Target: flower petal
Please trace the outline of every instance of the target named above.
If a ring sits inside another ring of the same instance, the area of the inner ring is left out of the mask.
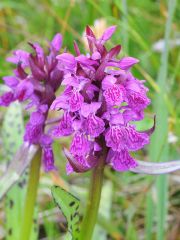
[[[109,59],[113,58],[113,57],[118,55],[120,53],[121,49],[121,45],[118,45],[116,46],[111,49],[110,50],[107,55],[107,56]]]
[[[79,156],[86,156],[88,152],[89,154],[90,148],[90,142],[85,134],[78,132],[77,132],[74,137],[71,144],[70,149],[71,155],[72,153],[75,157],[76,155]]]
[[[56,170],[56,167],[54,165],[54,156],[53,152],[52,147],[43,147],[42,150],[42,160],[44,167],[45,171],[48,172],[54,170]]]
[[[42,113],[37,111],[38,112],[33,112],[30,117],[30,121],[29,122],[33,125],[43,125],[43,124],[45,121],[45,117]]]
[[[12,63],[17,64],[20,62],[21,62],[22,66],[25,67],[29,66],[29,58],[30,54],[28,52],[21,50],[17,50],[13,52],[13,55],[15,56],[9,57],[6,59],[7,61]]]
[[[102,89],[105,90],[111,87],[113,87],[117,80],[116,79],[116,78],[110,75],[109,75],[105,76],[105,77],[102,81]]]
[[[58,60],[60,65],[62,65],[67,69],[71,71],[75,70],[76,66],[76,62],[75,58],[72,54],[68,53],[65,53],[61,54],[56,57]]]
[[[124,123],[124,119],[122,113],[118,112],[120,113],[111,114],[110,119],[110,123],[114,125],[120,125],[118,124],[123,125]]]
[[[52,138],[48,135],[46,134],[42,134],[41,136],[40,143],[42,147],[51,147],[51,146],[53,142]]]
[[[129,127],[121,126],[112,126],[107,132],[105,135],[106,142],[107,146],[112,148],[115,151],[120,151],[123,149],[127,149],[131,151],[136,151],[144,147],[144,145],[148,144],[149,142],[149,138],[148,134],[144,133],[138,132],[135,130],[134,126],[127,126]]]
[[[80,50],[76,41],[74,41],[74,49],[76,53],[77,57],[78,56],[81,54],[80,51]]]
[[[70,86],[77,87],[79,83],[77,78],[76,78],[72,76],[71,77],[71,73],[70,75],[66,74],[68,75],[64,76],[64,78],[61,84],[63,87],[64,85],[67,86],[67,85]]]
[[[13,87],[17,86],[18,82],[19,82],[17,78],[14,76],[6,76],[2,78],[7,86],[12,87]]]
[[[17,98],[20,102],[23,101],[27,100],[32,95],[34,91],[34,88],[32,83],[24,80],[25,81],[23,81],[19,84],[18,85],[15,91],[15,98]]]
[[[52,41],[51,40],[51,45],[52,49],[53,49],[58,52],[60,49],[62,45],[62,35],[59,33],[57,33],[54,37]]]
[[[91,59],[84,55],[80,55],[76,57],[77,62],[79,62],[81,64],[88,66],[88,67],[93,65],[97,65],[97,62],[95,60],[91,60]]]
[[[145,109],[151,102],[149,98],[147,98],[147,96],[145,94],[136,92],[131,90],[127,91],[127,93],[128,105],[135,110],[139,111]]]
[[[103,94],[106,100],[107,104],[112,105],[112,106],[115,105],[119,105],[123,102],[125,93],[125,91],[124,87],[117,84],[114,84],[113,86],[105,90]]]
[[[29,63],[31,70],[32,74],[34,77],[36,79],[40,81],[44,80],[46,76],[45,72],[40,68],[34,60],[34,57],[30,56],[29,59]]]
[[[103,34],[100,39],[101,44],[103,44],[111,38],[116,29],[116,26],[110,26],[112,27],[107,28]]]
[[[0,98],[0,106],[9,106],[11,102],[12,103],[15,99],[14,98],[14,94],[13,93],[9,91],[9,92],[4,93]]]
[[[74,90],[72,93],[71,98],[70,96],[69,103],[70,111],[73,112],[78,111],[81,107],[84,100],[83,96],[79,93],[79,91]]]
[[[94,138],[99,136],[104,130],[105,125],[104,121],[100,118],[96,116],[94,115],[96,114],[90,114],[86,120],[85,121],[85,127],[87,134]]]
[[[73,130],[72,126],[73,122],[71,117],[68,112],[65,112],[59,124],[51,129],[50,132],[53,137],[58,138],[64,136],[68,136],[72,134]]]
[[[97,51],[93,53],[91,57],[93,60],[97,60],[101,59],[101,54]]]
[[[138,165],[136,161],[130,156],[127,150],[123,149],[119,152],[115,152],[111,150],[109,150],[107,158],[107,162],[112,166],[114,170],[119,171],[128,171],[131,167],[131,169],[136,167]]]
[[[51,110],[68,109],[69,105],[68,104],[68,96],[62,95],[58,97],[53,101],[53,102],[50,107]]]
[[[36,58],[39,64],[39,66],[43,66],[44,64],[45,59],[45,55],[42,47],[37,43],[29,43],[30,46],[34,49],[36,54]]]
[[[144,114],[143,110],[137,111],[136,110],[127,108],[123,113],[123,117],[126,125],[129,121],[139,121],[143,119],[144,118]]]
[[[128,150],[132,151],[136,151],[144,147],[144,145],[149,144],[149,138],[148,134],[140,132],[137,132],[134,127],[135,126],[131,126],[124,128],[125,129],[123,130],[127,132],[125,134],[125,132],[124,133],[126,136],[126,140],[125,140],[127,148],[128,148]]]
[[[24,141],[30,142],[28,143],[33,144],[39,144],[40,139],[43,132],[43,129],[41,125],[32,125],[29,121],[26,125],[24,139]]]
[[[139,60],[135,58],[131,57],[126,57],[122,58],[119,62],[119,66],[122,70],[126,70],[133,66],[135,64],[139,62]]]
[[[93,52],[93,45],[96,39],[96,38],[92,30],[88,25],[86,28],[86,34],[87,38],[90,51]]]
[[[94,113],[96,113],[99,108],[100,108],[102,103],[100,102],[93,102],[89,104],[87,103],[83,103],[81,107],[81,111],[82,117],[83,115],[86,119],[87,118],[89,114]]]

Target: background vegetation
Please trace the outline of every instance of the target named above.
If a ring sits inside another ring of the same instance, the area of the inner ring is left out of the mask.
[[[179,69],[180,63],[180,2],[173,0],[166,1],[160,0],[133,1],[127,0],[17,0],[0,0],[0,78],[11,73],[13,67],[4,60],[14,50],[19,48],[28,49],[28,42],[38,41],[45,47],[55,33],[60,32],[64,35],[63,47],[73,51],[73,39],[82,44],[81,48],[85,53],[86,47],[83,37],[83,33],[86,25],[93,25],[98,36],[102,33],[106,26],[117,25],[117,30],[109,45],[122,43],[123,49],[121,55],[129,55],[140,59],[140,63],[133,69],[133,73],[140,79],[147,79],[146,85],[149,89],[149,96],[152,100],[152,105],[146,110],[146,119],[137,125],[140,130],[150,127],[153,121],[153,115],[157,114],[157,128],[150,145],[138,154],[135,158],[150,161],[163,161],[179,159],[180,151],[180,73]],[[169,176],[151,177],[129,173],[119,173],[107,168],[105,172],[105,179],[98,223],[93,239],[103,240],[114,239],[137,240],[141,239],[176,240],[180,239],[180,175],[178,171]],[[61,152],[63,146],[68,144],[68,140],[62,139],[54,144],[55,155],[58,171],[46,174],[42,169],[37,204],[38,213],[35,217],[32,239],[63,239],[63,234],[66,230],[66,222],[63,216],[53,203],[50,191],[50,187],[55,184],[67,189],[81,199],[83,205],[88,187],[89,173],[67,176],[65,170],[65,159]],[[0,139],[0,175],[4,172],[8,161],[21,144],[23,133],[23,125],[28,117],[25,112],[17,118],[18,105],[8,110],[1,108],[0,113],[0,120],[2,128]],[[21,180],[21,187],[16,186],[0,204],[0,239],[17,239],[14,234],[18,229],[20,225],[19,221],[23,204],[23,197],[25,190],[25,181]],[[18,126],[22,129],[19,134],[17,130]],[[0,90],[4,88],[2,80]]]

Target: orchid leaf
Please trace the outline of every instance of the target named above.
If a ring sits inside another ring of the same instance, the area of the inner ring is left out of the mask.
[[[79,199],[78,199],[70,193],[60,187],[56,186],[53,186],[52,189],[52,194],[55,202],[61,210],[67,220],[68,226],[68,232],[65,239],[68,240],[66,239],[78,240],[80,230],[79,228],[80,222],[79,207],[80,203]],[[71,233],[71,237],[70,239],[70,235]]]
[[[138,160],[137,159],[138,166],[132,169],[130,169],[130,171],[137,173],[153,175],[165,174],[179,170],[180,170],[180,160],[164,162],[146,162]]]
[[[2,129],[2,137],[4,149],[4,154],[6,161],[10,162],[7,170],[0,180],[0,197],[3,197],[6,193],[5,199],[6,209],[5,207],[6,217],[6,221],[5,225],[7,233],[6,234],[6,240],[19,240],[20,236],[20,230],[19,226],[21,223],[22,211],[26,192],[27,172],[23,172],[27,166],[27,162],[26,160],[27,158],[29,163],[28,146],[27,148],[23,145],[20,149],[17,154],[15,154],[18,149],[22,144],[24,128],[21,106],[19,103],[13,103],[8,109],[5,115],[3,124]],[[32,240],[37,239],[37,231],[32,231]],[[15,155],[13,159],[14,153]]]
[[[17,103],[13,103],[8,109],[5,115],[3,124],[2,129],[2,136],[4,149],[4,153],[6,161],[10,161],[13,156],[22,143],[23,135],[23,127],[24,129],[23,122],[22,113],[20,105]],[[19,236],[19,230],[18,226],[21,221],[22,210],[21,206],[22,206],[25,193],[26,178],[24,174],[22,179],[8,192],[5,199],[6,205],[5,212],[6,210],[6,223],[5,225],[7,233],[7,240],[18,240]],[[6,179],[7,185],[5,184],[7,187],[9,180],[8,178]],[[15,178],[16,175],[11,175]],[[0,183],[3,184],[3,181]]]
[[[1,200],[13,185],[18,181],[20,177],[24,172],[27,167],[33,158],[35,154],[37,151],[38,147],[34,146],[28,146],[27,144],[23,144],[12,158],[11,161],[8,166],[6,171],[0,178],[0,200]]]

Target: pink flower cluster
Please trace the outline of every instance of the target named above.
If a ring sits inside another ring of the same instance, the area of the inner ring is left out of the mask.
[[[63,116],[58,125],[53,128],[51,132],[53,137],[57,137],[73,135],[73,139],[70,147],[70,151],[64,150],[68,160],[67,168],[67,172],[70,173],[74,171],[79,172],[87,171],[97,165],[99,158],[102,153],[102,148],[106,148],[107,155],[106,159],[106,163],[110,165],[117,171],[125,171],[136,166],[136,160],[131,157],[130,152],[136,151],[142,148],[149,143],[149,132],[138,132],[132,122],[142,120],[144,116],[144,110],[150,102],[146,95],[148,89],[144,86],[144,82],[137,79],[131,74],[130,68],[139,61],[131,57],[126,57],[119,59],[117,57],[121,49],[120,44],[107,51],[104,44],[110,39],[116,28],[112,26],[105,31],[101,38],[97,39],[92,31],[88,26],[86,29],[86,34],[90,52],[87,55],[81,54],[76,42],[74,45],[76,56],[69,53],[64,53],[57,56],[60,69],[64,68],[64,76],[61,84],[66,87],[64,92],[54,100],[50,109],[63,111]]]
[[[70,150],[64,150],[68,160],[67,167],[67,173],[87,171],[97,165],[104,147],[107,153],[105,161],[117,171],[124,171],[137,166],[137,162],[129,153],[139,150],[149,143],[149,137],[152,131],[138,132],[132,121],[141,121],[144,117],[144,109],[150,104],[150,100],[146,96],[148,89],[144,86],[144,82],[135,78],[130,71],[131,67],[139,61],[135,58],[129,57],[117,58],[121,50],[120,44],[108,50],[104,44],[109,40],[117,27],[113,26],[107,29],[101,37],[97,39],[92,31],[88,26],[86,29],[86,35],[89,46],[89,53],[85,54],[81,53],[77,44],[74,42],[75,55],[67,52],[59,54],[62,40],[60,33],[56,35],[50,44],[50,51],[48,55],[45,55],[43,49],[37,44],[30,44],[35,54],[33,54],[20,50],[14,52],[14,56],[7,60],[17,65],[13,76],[4,77],[5,84],[10,87],[10,91],[1,96],[0,101],[0,106],[8,106],[12,101],[19,100],[20,102],[28,100],[28,108],[35,106],[35,111],[31,113],[30,119],[26,126],[24,140],[32,144],[40,144],[43,151],[43,161],[46,171],[54,169],[54,161],[52,147],[52,139],[73,135]],[[58,124],[52,127],[48,133],[45,133],[45,124],[49,110],[60,110],[63,114],[61,119]],[[64,90],[59,96],[55,97],[55,92],[60,86],[64,86]]]
[[[54,168],[54,160],[52,148],[52,143],[53,141],[50,135],[46,134],[44,130],[47,117],[50,106],[55,98],[55,92],[59,87],[61,83],[63,76],[63,72],[57,68],[58,62],[56,58],[58,54],[61,47],[62,41],[62,37],[60,34],[56,34],[52,41],[49,44],[49,53],[50,54],[46,55],[41,47],[38,43],[29,44],[33,51],[33,54],[22,50],[18,50],[14,52],[13,56],[6,60],[16,65],[13,76],[7,76],[3,78],[4,82],[10,89],[9,91],[3,94],[0,98],[0,106],[9,106],[10,103],[17,100],[21,102],[27,101],[28,103],[26,109],[32,108],[36,110],[31,113],[29,122],[26,125],[24,140],[30,144],[39,144],[42,148],[42,160],[46,171],[53,170]]]

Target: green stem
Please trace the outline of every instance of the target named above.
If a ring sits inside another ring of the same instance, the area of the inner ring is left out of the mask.
[[[20,240],[29,240],[30,238],[31,231],[33,222],[34,208],[36,200],[38,186],[39,180],[41,160],[41,150],[38,150],[38,151],[32,161],[30,167],[29,178],[26,196],[25,202],[23,215],[21,229]]]
[[[89,198],[88,198],[86,210],[84,218],[82,224],[80,236],[80,240],[85,240],[83,239],[89,240],[93,239],[92,238],[94,228],[97,220],[98,214],[99,205],[101,196],[101,192],[102,188],[103,180],[104,167],[105,155],[104,155],[99,159],[99,163],[98,166],[95,167],[92,172],[91,183],[89,193]]]

